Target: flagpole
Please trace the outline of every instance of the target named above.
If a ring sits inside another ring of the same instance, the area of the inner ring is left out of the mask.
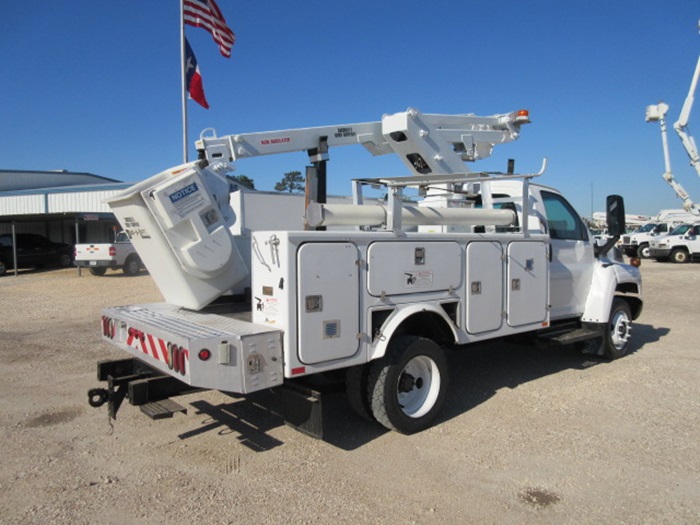
[[[183,139],[183,158],[184,163],[188,163],[188,145],[187,106],[186,77],[185,49],[184,10],[184,0],[180,0],[180,26],[181,60],[181,78],[182,100]]]

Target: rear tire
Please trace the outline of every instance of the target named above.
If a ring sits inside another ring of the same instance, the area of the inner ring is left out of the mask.
[[[138,274],[140,270],[141,266],[141,262],[137,255],[131,255],[126,259],[123,269],[123,273],[128,276],[134,276]]]
[[[386,355],[371,364],[368,381],[368,391],[371,396],[371,404],[372,412],[377,421],[388,428],[404,434],[411,434],[428,428],[436,418],[445,400],[448,382],[448,371],[447,362],[443,349],[430,339],[414,336],[400,336],[390,342]]]
[[[7,272],[8,268],[4,261],[0,260],[0,276],[4,275]]]
[[[363,418],[372,422],[376,421],[372,412],[371,401],[368,389],[369,365],[362,365],[349,368],[346,373],[346,396],[351,407],[355,412]]]
[[[95,276],[104,276],[106,272],[107,268],[105,267],[97,267],[93,268],[90,268],[90,273]]]
[[[69,267],[73,265],[73,260],[70,254],[62,254],[59,258],[59,265],[64,268],[65,268]]]
[[[688,262],[689,258],[689,254],[684,249],[680,248],[676,248],[671,252],[670,256],[671,260],[675,263],[683,264]]]

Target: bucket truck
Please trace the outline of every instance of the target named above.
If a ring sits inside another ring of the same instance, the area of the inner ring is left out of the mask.
[[[624,229],[624,206],[620,196],[608,196],[607,210],[610,240],[598,246],[579,215],[560,192],[532,181],[544,172],[516,174],[511,162],[505,172],[474,172],[465,163],[489,157],[494,147],[517,139],[530,118],[527,110],[489,116],[426,114],[410,109],[372,122],[219,136],[206,130],[197,142],[200,160],[164,171],[115,196],[108,202],[163,295],[166,302],[104,308],[100,327],[103,339],[124,351],[128,358],[98,363],[98,378],[108,386],[87,392],[91,406],[107,404],[112,418],[125,398],[155,419],[186,409],[169,398],[196,389],[212,389],[249,396],[265,391],[282,402],[277,405],[286,422],[311,435],[322,436],[320,378],[343,378],[348,402],[361,416],[404,434],[419,432],[434,424],[450,391],[446,348],[468,349],[473,343],[508,337],[537,336],[559,344],[575,344],[589,352],[613,359],[625,355],[631,346],[632,323],[643,310],[640,270],[617,259],[612,248]],[[373,155],[396,154],[409,172],[409,176],[359,177],[352,182],[353,203],[330,203],[320,190],[298,214],[282,201],[237,187],[226,175],[237,164],[262,155],[306,151],[317,173],[324,172],[331,148],[358,143]],[[386,199],[369,199],[367,187],[384,187]],[[404,196],[413,187],[423,199],[415,204]],[[237,308],[232,298],[245,296],[244,308]]]

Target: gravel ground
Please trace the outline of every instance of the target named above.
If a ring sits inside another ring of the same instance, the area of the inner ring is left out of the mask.
[[[95,410],[87,405],[87,390],[98,385],[95,376],[95,361],[123,355],[99,338],[99,310],[104,306],[162,300],[148,274],[130,278],[112,271],[100,278],[68,269],[0,277],[0,389],[0,524],[122,524],[126,523],[299,524],[358,523],[406,524],[597,523],[614,524],[700,524],[700,369],[697,316],[700,264],[675,265],[644,261],[645,309],[635,328],[632,354],[611,363],[567,348],[537,348],[503,344],[482,346],[450,355],[451,395],[436,426],[412,437],[389,432],[354,415],[341,394],[325,398],[326,437],[320,442],[294,431],[250,401],[211,392],[180,397],[189,414],[154,422],[127,404],[112,427],[104,407]]]

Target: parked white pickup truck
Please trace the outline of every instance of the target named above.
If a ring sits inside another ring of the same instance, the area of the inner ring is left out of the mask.
[[[137,275],[142,267],[142,262],[125,231],[117,234],[117,235],[114,243],[91,244],[77,244],[75,247],[75,265],[79,267],[88,267],[92,275],[99,276],[104,275],[108,269],[116,270],[121,268],[124,273],[129,276]]]

